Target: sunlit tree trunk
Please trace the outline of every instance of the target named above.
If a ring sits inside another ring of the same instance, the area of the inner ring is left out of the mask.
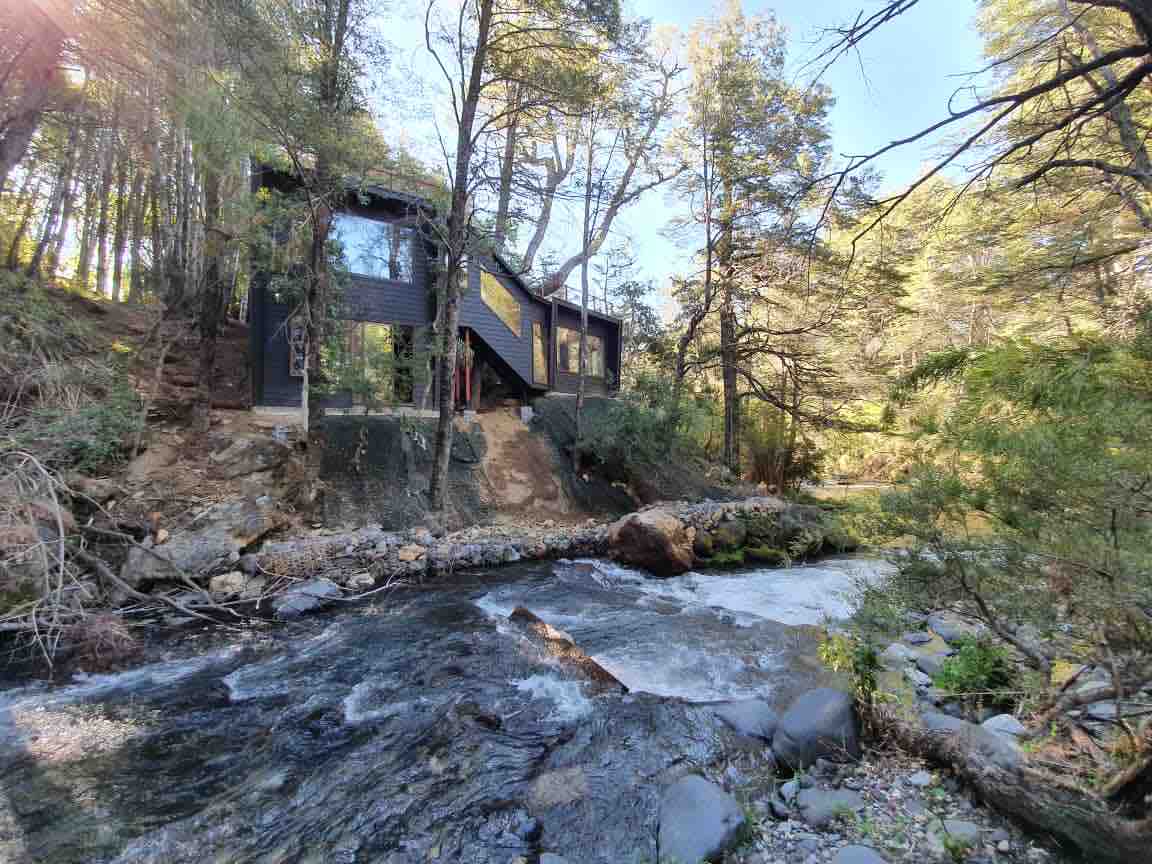
[[[25,202],[23,211],[16,230],[13,235],[7,253],[6,263],[8,268],[14,270],[20,266],[20,255],[24,239],[32,223],[42,181],[40,175],[32,170],[28,170],[20,197]]]
[[[128,303],[140,303],[143,299],[144,289],[142,259],[142,248],[145,232],[145,222],[147,203],[144,191],[144,172],[139,166],[134,169],[132,184],[126,212],[120,215],[131,219],[131,233],[129,289],[127,299]],[[124,254],[120,252],[116,257],[117,267]],[[117,233],[121,231],[121,222],[118,218]]]

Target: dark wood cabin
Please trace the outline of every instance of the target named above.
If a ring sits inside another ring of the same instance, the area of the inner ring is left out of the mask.
[[[337,385],[325,398],[326,408],[372,410],[372,406],[436,406],[435,376],[429,364],[431,327],[436,315],[435,284],[440,253],[435,239],[436,210],[423,198],[370,185],[352,190],[334,218],[332,235],[341,256],[337,311],[343,331],[339,356],[325,356],[324,361],[342,369],[356,369],[356,386],[343,391]],[[535,293],[497,255],[473,256],[467,267],[468,280],[460,310],[461,359],[454,382],[460,407],[477,410],[511,400],[526,404],[545,394],[575,394],[577,386],[580,320],[580,307]],[[302,329],[292,318],[297,304],[281,286],[292,264],[257,268],[253,275],[249,307],[254,406],[295,407],[301,405]],[[589,311],[587,393],[608,396],[617,389],[621,370],[621,320]],[[254,187],[290,192],[292,181],[283,174],[265,171],[256,175]]]

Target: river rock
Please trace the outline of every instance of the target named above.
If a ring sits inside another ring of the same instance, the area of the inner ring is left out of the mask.
[[[182,573],[192,578],[239,561],[240,551],[287,521],[287,517],[276,509],[269,497],[255,498],[215,505],[199,522],[196,530],[175,532],[166,543],[151,550],[133,547],[130,551],[121,573],[122,578],[134,587],[146,582],[165,581],[179,581]]]
[[[915,662],[918,656],[913,649],[899,643],[891,643],[879,656],[879,661],[882,667],[893,671],[901,671],[910,663]]]
[[[773,748],[779,760],[794,769],[806,768],[820,758],[842,760],[846,757],[857,759],[861,753],[858,735],[858,727],[853,698],[849,693],[829,688],[820,688],[803,694],[794,701],[781,718],[773,740]]]
[[[979,847],[982,833],[982,827],[972,822],[948,819],[944,821],[942,826],[937,824],[928,831],[928,841],[929,847],[937,856],[942,857],[948,854],[944,839],[951,837],[953,843],[961,844],[970,851],[974,851]],[[958,860],[965,860],[967,856],[963,856]]]
[[[810,552],[818,552],[823,545],[825,533],[824,513],[819,507],[807,505],[791,505],[780,512],[778,524],[782,545],[796,552],[798,557]]]
[[[859,845],[849,845],[838,850],[831,860],[831,864],[889,864],[886,859],[870,847]]]
[[[903,634],[901,638],[905,642],[911,645],[919,645],[928,643],[932,641],[932,634],[924,631],[911,631]]]
[[[278,619],[285,620],[322,609],[342,595],[340,588],[334,583],[327,580],[318,579],[299,583],[276,597],[271,603],[275,615]]]
[[[952,644],[964,639],[982,635],[986,630],[983,624],[962,617],[953,612],[945,610],[932,613],[929,617],[928,622],[929,628],[940,636],[945,641]]]
[[[214,576],[209,580],[208,589],[211,594],[223,597],[238,596],[243,592],[248,577],[242,572],[237,570]]]
[[[926,711],[921,714],[921,723],[928,732],[947,734],[956,732],[970,724],[963,719],[938,712]]]
[[[859,793],[849,790],[804,789],[799,792],[796,801],[802,820],[812,826],[818,828],[826,827],[837,818],[850,815],[864,808],[866,803]]]
[[[939,674],[948,655],[940,653],[921,655],[916,658],[916,665],[919,670],[927,676],[934,677]]]
[[[553,853],[543,853],[539,859],[539,864],[569,864],[568,859]]]
[[[904,675],[916,688],[926,689],[931,687],[932,679],[918,668],[909,667],[904,670]]]
[[[631,514],[613,523],[609,530],[609,546],[612,557],[622,563],[643,568],[657,576],[671,576],[687,572],[694,563],[693,549],[694,531],[690,531],[677,517],[663,510],[655,509]]]
[[[397,552],[397,557],[399,561],[406,563],[412,562],[423,559],[427,553],[427,547],[417,544],[408,544],[400,548]]]
[[[660,802],[659,847],[661,864],[683,864],[714,860],[733,847],[745,826],[745,817],[737,800],[714,784],[699,776],[689,775],[678,780],[665,789]]]
[[[237,438],[221,451],[211,454],[210,459],[214,463],[213,474],[225,479],[234,479],[252,474],[271,470],[280,466],[290,457],[292,451],[290,447],[269,436]]]
[[[999,714],[982,722],[980,726],[989,731],[1011,736],[1017,737],[1023,734],[1027,731],[1025,726],[1012,714]]]
[[[724,704],[716,707],[715,714],[735,731],[741,735],[771,741],[779,721],[778,714],[763,700],[743,700]]]

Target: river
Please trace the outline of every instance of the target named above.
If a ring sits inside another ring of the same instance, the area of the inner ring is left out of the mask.
[[[735,771],[748,750],[715,717],[709,703],[756,696],[783,708],[797,693],[827,680],[815,657],[816,625],[846,615],[845,591],[887,566],[870,558],[840,558],[792,568],[695,574],[660,581],[601,561],[533,563],[450,580],[242,637],[217,634],[200,642],[174,638],[163,659],[119,674],[83,677],[65,686],[33,685],[0,693],[0,860],[16,862],[296,862],[412,864],[431,861],[505,864],[552,850],[576,862],[628,864],[655,860],[658,796],[663,781],[690,766]],[[520,605],[562,630],[631,691],[606,688],[555,655],[506,617]]]

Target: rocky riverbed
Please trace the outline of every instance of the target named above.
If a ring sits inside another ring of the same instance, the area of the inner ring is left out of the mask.
[[[194,605],[199,598],[188,587],[199,584],[220,601],[253,601],[283,618],[314,610],[340,598],[398,584],[412,584],[457,573],[529,561],[608,556],[660,576],[679,575],[692,569],[729,568],[753,564],[780,567],[794,561],[852,550],[856,545],[829,514],[816,507],[791,504],[765,496],[730,502],[673,503],[651,507],[609,523],[595,520],[559,525],[552,521],[476,526],[449,534],[429,526],[394,533],[375,526],[346,531],[322,530],[285,539],[269,537],[279,526],[273,506],[264,500],[238,501],[215,507],[190,528],[147,541],[131,550],[120,574],[124,582],[136,589],[159,591],[176,589],[179,601]]]
[[[433,533],[316,535],[305,578],[276,575],[288,552],[272,544],[237,556],[238,568],[208,578],[285,579],[279,623],[256,622],[240,634],[208,629],[151,648],[153,662],[121,674],[81,676],[66,686],[33,685],[0,694],[0,859],[61,864],[76,862],[327,861],[411,864],[433,860],[491,864],[683,864],[703,858],[789,864],[947,861],[962,844],[968,861],[1039,862],[1044,851],[968,802],[960,785],[913,762],[862,752],[851,698],[815,656],[825,624],[848,615],[847,592],[885,572],[886,563],[863,557],[833,557],[801,565],[694,571],[661,579],[596,557],[525,562],[526,556],[613,550],[613,525],[571,528],[488,529],[437,538]],[[783,511],[771,498],[760,505],[708,505],[672,512],[674,546],[731,530],[732,523],[756,518],[778,525]],[[340,607],[361,571],[376,585],[403,572],[408,587]],[[469,567],[459,566],[461,546],[480,550]]]

